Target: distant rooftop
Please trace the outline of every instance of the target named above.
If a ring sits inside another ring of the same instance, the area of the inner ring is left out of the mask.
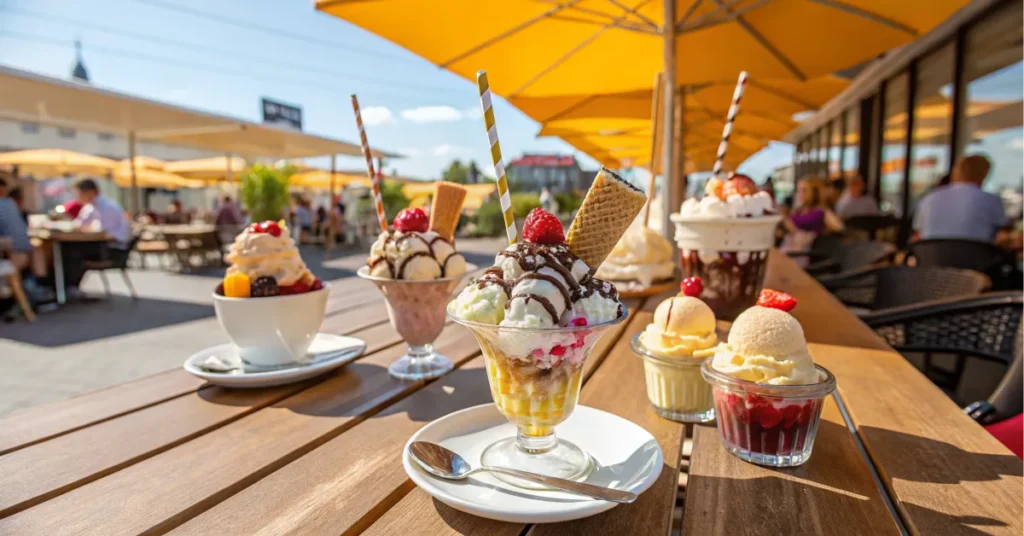
[[[513,160],[509,165],[511,167],[515,166],[528,167],[579,167],[576,159],[572,156],[549,154],[525,154],[521,157]]]

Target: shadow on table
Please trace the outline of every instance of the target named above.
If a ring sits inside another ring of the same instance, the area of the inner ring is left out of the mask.
[[[51,348],[91,341],[189,322],[214,316],[214,309],[208,305],[148,298],[132,299],[124,296],[114,295],[103,299],[69,303],[41,316],[38,322],[0,325],[0,338]]]
[[[893,464],[883,467],[884,475],[894,480],[947,484],[958,484],[962,482],[991,481],[999,480],[1006,476],[1017,477],[1024,475],[1024,465],[1019,458],[1011,454],[972,453],[946,442],[875,427],[865,426],[859,428],[859,432],[870,452],[877,457],[886,452],[888,460],[902,456],[910,462],[912,456],[912,464]]]
[[[906,502],[902,504],[909,517],[914,520],[914,525],[920,534],[939,533],[966,535],[988,535],[993,533],[995,527],[1006,527],[1007,523],[982,516],[962,516],[949,514]],[[988,528],[984,530],[977,527]]]

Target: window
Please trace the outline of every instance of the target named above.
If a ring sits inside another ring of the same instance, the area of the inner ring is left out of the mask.
[[[880,174],[880,208],[897,216],[903,216],[902,203],[904,172],[906,167],[906,149],[908,118],[908,76],[905,72],[889,80],[885,85],[882,113],[883,141],[881,151]]]
[[[910,204],[911,210],[921,197],[940,181],[950,168],[950,137],[952,130],[954,62],[955,56],[955,44],[951,42],[933,53],[920,59],[917,66],[912,151],[910,161]]]
[[[69,139],[73,139],[76,135],[76,131],[74,129],[62,128],[58,128],[58,133],[61,138]]]
[[[841,161],[843,118],[841,114],[831,124],[830,139],[828,155],[828,179],[842,179]]]
[[[828,126],[826,125],[819,129],[817,135],[818,139],[817,152],[817,164],[815,168],[814,174],[820,177],[824,177],[827,172],[828,162],[828,145],[829,141],[828,136]]]
[[[21,123],[21,129],[23,133],[28,134],[38,134],[40,130],[40,125],[37,123]]]
[[[855,105],[845,111],[845,123],[846,127],[845,131],[843,153],[841,167],[842,171],[847,174],[852,174],[859,170],[860,162],[859,158],[860,152],[860,110],[859,106]]]
[[[1008,3],[969,29],[965,36],[963,77],[965,85],[963,108],[964,117],[960,124],[958,146],[962,148],[962,154],[983,154],[990,159],[992,167],[984,185],[985,190],[995,192],[1020,189],[1024,164],[1021,159],[1024,148],[1021,102],[1024,95],[1024,66],[1022,62],[1022,1]],[[1007,206],[1007,214],[1019,217],[1020,206]]]

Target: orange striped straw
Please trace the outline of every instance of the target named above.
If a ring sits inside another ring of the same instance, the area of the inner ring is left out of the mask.
[[[371,182],[377,218],[382,231],[388,231],[388,225],[381,196],[380,179],[374,169],[371,151],[368,142],[361,116],[358,100],[356,95],[352,93],[351,98],[357,126],[359,133],[362,151],[365,157],[367,166],[368,176]]]

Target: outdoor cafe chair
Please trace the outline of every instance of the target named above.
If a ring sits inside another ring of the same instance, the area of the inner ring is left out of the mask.
[[[87,271],[97,271],[100,276],[102,282],[107,296],[111,295],[109,283],[106,276],[106,271],[111,270],[118,270],[129,291],[132,298],[137,300],[138,296],[127,272],[127,264],[132,252],[135,251],[140,239],[140,235],[135,235],[129,243],[128,249],[123,252],[118,251],[114,254],[110,253],[115,250],[106,249],[107,258],[96,261],[86,261],[84,264]]]
[[[896,244],[900,244],[900,240],[904,239],[904,226],[900,219],[892,215],[884,215],[856,216],[850,218],[844,222],[846,229],[853,234],[860,234],[864,235],[871,240],[883,240]]]
[[[24,316],[27,321],[32,322],[36,321],[36,316],[31,306],[31,303],[23,288],[21,276],[16,267],[9,261],[0,258],[0,278],[3,278],[10,289],[14,299],[21,309]]]
[[[984,273],[992,279],[995,289],[1004,290],[1020,287],[1020,281],[1011,281],[1014,270],[1013,257],[1004,249],[990,242],[960,239],[928,239],[909,244],[909,254],[915,261],[917,266],[939,266],[969,269]]]
[[[890,243],[878,241],[853,241],[843,243],[833,252],[829,258],[810,264],[806,269],[808,273],[820,278],[833,274],[840,277],[845,273],[890,261],[897,251],[896,247]]]
[[[967,359],[979,359],[1006,365],[1009,369],[988,400],[973,403],[964,408],[966,412],[982,424],[994,423],[1022,413],[1024,380],[1022,373],[1022,332],[1022,308],[1024,297],[1017,291],[1008,291],[973,297],[938,300],[891,309],[863,317],[864,321],[900,353],[923,353],[924,372],[935,384],[949,393],[955,393],[962,382]],[[954,355],[954,368],[950,370],[933,366],[933,354]]]
[[[987,276],[972,270],[938,267],[885,266],[860,269],[818,280],[846,305],[875,312],[890,308],[922,303],[946,298],[975,296],[990,288],[991,282]]]

